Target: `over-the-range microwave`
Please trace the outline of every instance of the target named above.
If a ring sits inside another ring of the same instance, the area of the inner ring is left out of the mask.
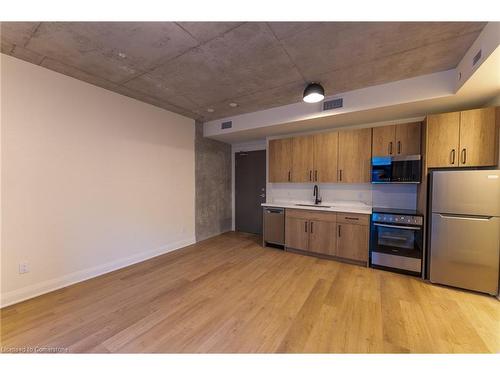
[[[421,160],[421,155],[407,155],[405,156],[395,156],[373,157],[371,164],[371,183],[421,183],[421,171],[422,167]]]

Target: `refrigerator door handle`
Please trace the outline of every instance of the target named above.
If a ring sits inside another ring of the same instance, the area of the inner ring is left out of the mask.
[[[457,219],[466,220],[486,221],[488,221],[494,217],[492,216],[488,216],[468,215],[448,214],[439,214],[440,217],[447,218]]]

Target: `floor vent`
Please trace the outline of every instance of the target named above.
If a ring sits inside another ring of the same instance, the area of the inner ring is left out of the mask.
[[[323,111],[340,108],[344,107],[343,106],[343,98],[332,99],[334,100],[325,101],[323,104]]]
[[[221,129],[227,129],[232,128],[232,121],[225,121],[227,122],[222,122],[221,125]]]

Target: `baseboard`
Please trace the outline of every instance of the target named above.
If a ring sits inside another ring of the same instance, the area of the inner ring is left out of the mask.
[[[2,294],[1,299],[0,308],[2,308],[59,289],[86,280],[117,270],[172,251],[194,244],[196,241],[194,237],[190,237],[183,240],[174,242],[155,249],[136,254],[130,257],[125,258],[94,267],[86,269],[35,284]]]

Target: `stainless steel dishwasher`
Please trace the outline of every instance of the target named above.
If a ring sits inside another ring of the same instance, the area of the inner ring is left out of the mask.
[[[274,207],[264,207],[263,222],[264,222],[263,229],[263,245],[266,246],[266,244],[271,244],[283,246],[285,245],[285,212],[284,208]]]

